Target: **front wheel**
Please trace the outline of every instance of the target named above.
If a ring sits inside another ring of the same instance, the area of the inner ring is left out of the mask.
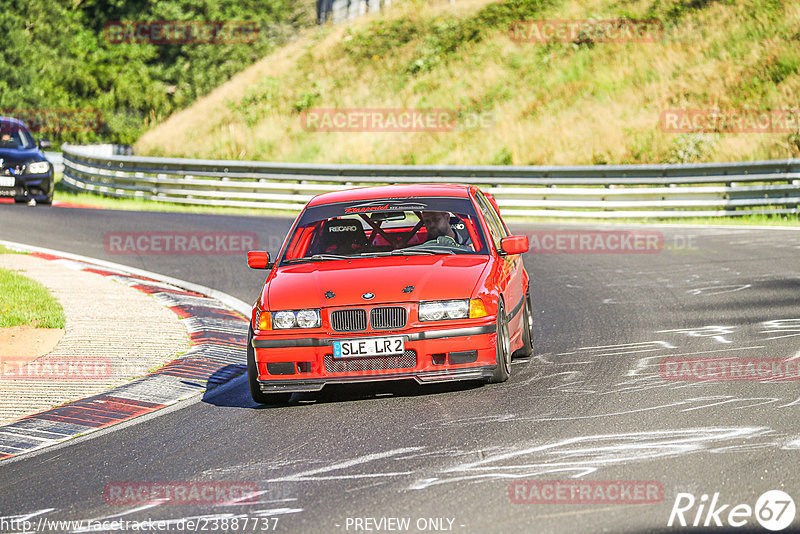
[[[524,310],[521,328],[522,332],[521,331],[523,345],[514,356],[527,357],[533,355],[533,318],[530,294],[528,291],[525,298]]]
[[[502,302],[501,300],[498,305],[496,332],[496,367],[491,378],[487,381],[490,383],[498,383],[506,381],[509,378],[511,369],[511,357],[510,342],[507,319]]]
[[[259,404],[273,405],[284,404],[288,403],[292,394],[290,393],[274,393],[266,394],[261,391],[258,379],[258,372],[255,357],[255,351],[252,344],[253,336],[252,326],[250,326],[248,335],[247,346],[247,360],[248,378],[251,396],[254,401]]]

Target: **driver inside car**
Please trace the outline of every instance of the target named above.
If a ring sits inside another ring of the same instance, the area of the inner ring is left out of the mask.
[[[451,226],[450,221],[450,215],[448,212],[436,211],[422,211],[422,221],[427,231],[427,242],[435,241],[441,244],[459,246],[464,246],[460,239]]]
[[[17,148],[18,144],[14,138],[11,133],[3,132],[0,138],[0,147],[7,148]]]

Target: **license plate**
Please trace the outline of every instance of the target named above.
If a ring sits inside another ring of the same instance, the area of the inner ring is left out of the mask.
[[[334,358],[388,356],[403,355],[404,350],[404,337],[381,337],[379,338],[368,338],[353,340],[333,341]]]
[[[12,176],[0,176],[0,187],[14,187],[16,182],[16,178]]]
[[[0,189],[0,197],[11,197],[15,196],[16,193],[14,189]]]

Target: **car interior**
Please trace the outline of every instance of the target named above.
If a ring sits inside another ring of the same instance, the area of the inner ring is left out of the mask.
[[[297,229],[287,251],[286,260],[308,258],[321,254],[346,256],[370,253],[390,252],[395,250],[423,245],[429,241],[426,229],[422,222],[421,212],[401,212],[399,213],[381,213],[350,215],[315,221],[302,228]],[[481,252],[480,244],[477,249],[474,243],[480,243],[473,222],[468,215],[450,214],[449,224],[455,235],[456,246],[472,252]]]

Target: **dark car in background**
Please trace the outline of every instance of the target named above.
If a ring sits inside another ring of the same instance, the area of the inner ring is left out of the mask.
[[[0,117],[0,198],[12,198],[17,202],[39,203],[48,204],[52,203],[54,187],[54,175],[53,166],[46,158],[41,150],[51,146],[49,141],[42,139],[37,143],[25,123],[14,118]]]

